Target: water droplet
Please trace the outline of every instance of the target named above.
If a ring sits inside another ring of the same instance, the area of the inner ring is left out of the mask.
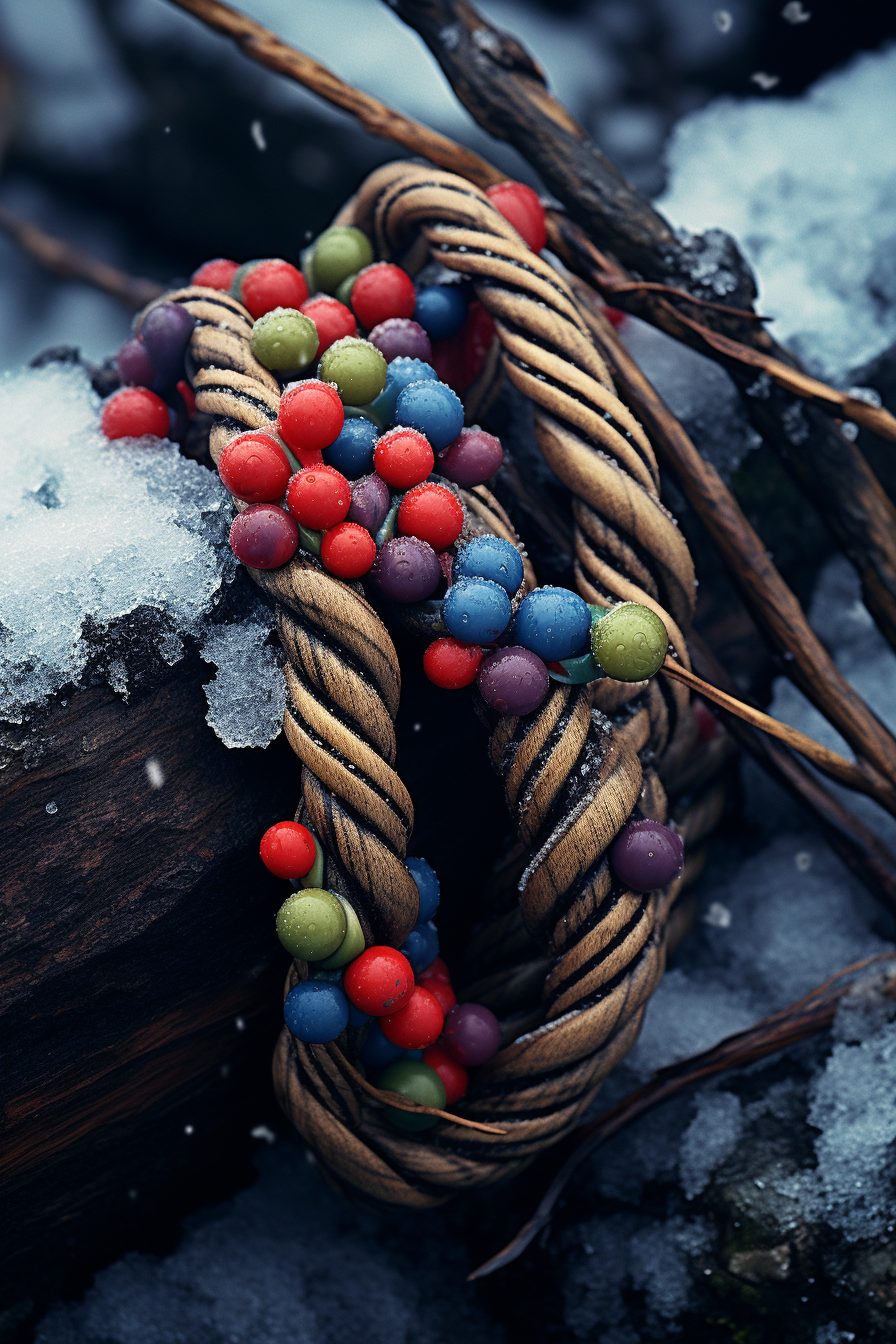
[[[46,804],[45,809],[47,813],[51,815],[55,815],[58,810],[57,805],[55,801],[51,801]]]

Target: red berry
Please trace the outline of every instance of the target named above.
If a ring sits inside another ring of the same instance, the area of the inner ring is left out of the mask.
[[[108,439],[152,435],[163,438],[169,434],[170,422],[168,406],[157,394],[144,387],[126,387],[118,391],[106,400],[101,413],[101,429]]]
[[[433,683],[444,689],[455,690],[470,685],[475,679],[484,653],[479,645],[463,643],[451,637],[444,637],[436,640],[428,646],[423,655],[423,668],[426,675]]]
[[[298,527],[294,519],[283,509],[271,503],[259,503],[251,505],[235,517],[230,530],[230,545],[238,559],[243,563],[257,569],[271,569],[280,567],[291,559],[298,544]]]
[[[292,474],[292,468],[281,447],[273,438],[260,431],[249,431],[230,441],[222,451],[218,464],[219,474],[224,485],[235,497],[251,503],[281,500]]]
[[[544,209],[536,192],[525,184],[513,181],[506,181],[488,188],[486,194],[496,208],[514,227],[532,251],[539,253],[546,246],[547,238]]]
[[[205,263],[196,270],[191,277],[191,284],[225,291],[229,291],[235,274],[239,268],[238,263],[222,258],[216,258]]]
[[[404,498],[399,508],[396,521],[399,534],[414,536],[429,543],[437,551],[442,551],[453,544],[462,531],[464,520],[463,508],[456,496],[445,487],[428,481],[411,490]]]
[[[458,334],[446,340],[433,343],[433,350],[430,362],[435,369],[440,380],[445,382],[460,394],[472,385],[482,370],[495,333],[493,319],[480,301],[474,300],[470,305],[467,322]]]
[[[188,418],[193,419],[196,414],[196,404],[195,395],[191,386],[186,380],[179,380],[176,384],[176,389],[180,395],[184,403]]]
[[[432,978],[426,982],[425,987],[431,992],[438,1002],[443,1014],[447,1014],[457,1001],[455,993],[449,982],[439,978]]]
[[[376,557],[376,544],[370,533],[360,525],[354,522],[342,521],[326,532],[321,544],[321,559],[326,569],[338,577],[346,579],[358,579],[370,569]]]
[[[698,729],[698,742],[704,743],[714,739],[720,733],[720,725],[718,719],[706,703],[696,696],[692,701],[691,706]]]
[[[610,306],[603,306],[603,313],[604,315],[616,329],[620,328],[626,320],[627,314],[622,311]]]
[[[279,260],[264,260],[247,272],[242,281],[241,290],[242,302],[255,320],[277,307],[299,309],[308,297],[308,288],[301,271],[287,262]]]
[[[368,330],[391,318],[411,318],[416,305],[416,291],[412,280],[399,266],[385,262],[378,262],[366,267],[358,274],[351,291],[350,300],[352,308],[359,322]]]
[[[300,311],[315,323],[319,339],[319,345],[315,358],[319,359],[334,342],[347,336],[355,337],[358,333],[357,324],[351,310],[334,298],[324,295],[316,295],[301,305]]]
[[[319,380],[307,380],[287,390],[281,398],[277,426],[279,432],[286,443],[296,453],[303,467],[321,462],[322,450],[331,445],[338,436],[344,424],[344,408],[335,386]]]
[[[409,999],[414,987],[414,978],[411,966],[402,953],[391,947],[380,945],[368,948],[347,966],[343,979],[343,988],[351,1003],[361,1011],[380,1018],[394,1013]]]
[[[466,1069],[437,1045],[433,1045],[424,1050],[422,1062],[435,1071],[442,1082],[446,1092],[446,1106],[451,1106],[465,1095],[468,1085],[468,1074]]]
[[[377,474],[389,485],[396,489],[408,489],[421,483],[433,471],[434,457],[432,448],[425,436],[415,430],[399,427],[389,431],[378,439],[374,451],[374,467]]]
[[[417,983],[424,984],[432,980],[437,979],[443,980],[450,983],[450,971],[445,961],[440,957],[436,957],[425,969],[416,976]]]
[[[293,821],[282,821],[272,826],[264,833],[260,845],[260,856],[265,866],[278,877],[286,879],[300,879],[310,871],[315,861],[316,849],[314,838],[306,827]]]
[[[291,513],[299,523],[309,529],[318,530],[333,528],[345,518],[351,505],[351,488],[346,478],[332,467],[322,465],[302,469],[291,478],[287,492],[287,505]]]
[[[430,990],[421,986],[415,986],[406,1002],[396,1011],[382,1017],[380,1024],[384,1035],[388,1040],[404,1049],[422,1049],[434,1043],[441,1033],[444,1019],[444,1014],[436,998]]]

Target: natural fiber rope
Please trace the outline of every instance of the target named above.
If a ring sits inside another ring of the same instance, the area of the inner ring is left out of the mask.
[[[657,678],[645,687],[604,681],[591,688],[557,685],[535,715],[498,720],[489,749],[530,859],[520,885],[520,908],[529,938],[514,915],[502,917],[509,935],[527,942],[528,971],[502,997],[506,1044],[477,1074],[459,1112],[505,1129],[504,1135],[482,1134],[443,1121],[422,1139],[396,1133],[357,1086],[339,1050],[302,1044],[283,1029],[273,1069],[281,1104],[309,1141],[330,1178],[388,1202],[423,1206],[513,1173],[574,1126],[608,1072],[630,1047],[664,964],[663,923],[676,888],[645,895],[624,890],[611,874],[605,852],[633,811],[665,821],[665,795],[652,763],[683,730],[685,698],[678,687]],[[656,459],[643,432],[619,399],[568,288],[552,269],[531,253],[483,195],[458,178],[403,163],[373,173],[352,206],[353,218],[375,236],[380,254],[396,258],[422,232],[436,259],[471,276],[478,295],[495,318],[506,375],[536,404],[536,428],[547,462],[575,494],[579,587],[588,601],[641,601],[662,615],[679,658],[688,665],[683,635],[693,609],[693,570],[684,540],[658,498]],[[252,575],[276,601],[290,694],[285,731],[302,764],[302,813],[327,849],[326,884],[352,900],[369,941],[401,942],[416,918],[417,894],[403,861],[413,819],[411,803],[394,768],[399,675],[393,641],[357,586],[336,579],[301,554],[285,567]],[[251,356],[249,315],[228,296],[194,287],[164,297],[184,304],[197,320],[190,351],[198,409],[216,416],[211,443],[215,459],[228,439],[247,428],[274,428],[279,394],[275,380]],[[464,497],[477,520],[508,535],[507,519],[486,490]],[[479,971],[507,959],[498,920],[480,935]],[[532,967],[544,983],[540,1011],[520,1036],[520,1008],[532,990]]]

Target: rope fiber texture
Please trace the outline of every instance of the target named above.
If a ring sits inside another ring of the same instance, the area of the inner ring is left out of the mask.
[[[274,1080],[279,1100],[333,1184],[388,1203],[423,1207],[514,1174],[575,1126],[609,1072],[631,1047],[664,965],[665,919],[681,882],[648,895],[627,890],[612,874],[605,852],[632,814],[666,821],[668,808],[659,771],[676,766],[694,744],[686,690],[661,674],[648,683],[623,684],[605,678],[587,687],[556,684],[534,714],[493,720],[489,751],[526,853],[516,904],[488,918],[470,939],[469,962],[481,1000],[497,1011],[504,1033],[500,1052],[478,1070],[457,1112],[504,1129],[500,1136],[440,1122],[423,1137],[396,1132],[351,1076],[357,1033],[329,1047],[298,1043],[284,1027],[274,1056]],[[676,657],[689,667],[685,638],[696,601],[694,571],[685,540],[660,499],[657,462],[645,433],[616,393],[592,331],[564,277],[530,250],[483,193],[459,177],[418,165],[398,162],[375,171],[337,219],[368,231],[380,258],[421,265],[421,237],[431,258],[469,278],[495,322],[504,375],[532,402],[540,451],[572,496],[578,590],[589,603],[634,600],[654,609],[665,622]],[[251,575],[276,603],[289,692],[284,731],[302,764],[302,800],[296,816],[314,828],[326,852],[325,884],[352,902],[369,942],[401,943],[416,920],[417,891],[403,862],[413,823],[413,805],[395,769],[395,720],[401,675],[392,639],[359,585],[335,579],[312,558],[299,553],[286,567]],[[252,356],[250,315],[228,295],[194,286],[163,296],[184,305],[197,320],[189,352],[198,409],[215,417],[210,447],[215,462],[229,438],[252,427],[276,433],[279,384]],[[460,493],[472,528],[514,536],[508,518],[486,489]],[[286,988],[308,975],[306,966],[294,962]]]

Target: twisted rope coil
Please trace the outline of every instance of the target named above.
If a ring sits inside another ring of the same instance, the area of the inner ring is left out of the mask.
[[[274,1059],[274,1079],[282,1106],[312,1145],[329,1179],[387,1202],[421,1207],[516,1172],[573,1127],[607,1074],[631,1047],[664,964],[663,925],[677,886],[645,895],[623,889],[610,870],[605,851],[634,811],[665,821],[666,799],[654,762],[690,741],[684,689],[662,677],[634,686],[604,680],[590,687],[557,685],[533,715],[496,721],[489,750],[530,860],[520,882],[519,909],[491,920],[473,941],[477,973],[505,1027],[504,1048],[479,1071],[459,1110],[468,1117],[501,1125],[501,1136],[439,1123],[423,1141],[397,1133],[352,1077],[353,1067],[340,1048],[304,1045],[283,1030]],[[584,318],[563,278],[529,249],[483,194],[458,177],[414,165],[398,163],[376,171],[340,217],[374,236],[380,256],[399,260],[424,237],[432,258],[469,277],[496,324],[504,373],[533,402],[538,439],[546,461],[573,495],[578,587],[590,602],[639,601],[662,616],[677,656],[688,666],[684,637],[694,606],[694,571],[684,539],[659,497],[657,460],[641,427],[620,401]],[[395,769],[395,722],[401,678],[391,637],[358,586],[335,579],[309,557],[299,555],[282,569],[251,574],[276,603],[290,697],[284,729],[303,766],[301,815],[318,832],[327,854],[325,883],[352,901],[369,942],[401,943],[416,919],[417,892],[403,863],[413,822],[413,806]],[[248,428],[275,430],[279,385],[251,354],[251,318],[233,298],[192,286],[164,297],[184,305],[198,322],[189,347],[197,408],[216,417],[210,445],[215,461],[228,439]],[[474,526],[513,536],[507,517],[485,489],[463,495]],[[307,972],[294,964],[290,985]]]

